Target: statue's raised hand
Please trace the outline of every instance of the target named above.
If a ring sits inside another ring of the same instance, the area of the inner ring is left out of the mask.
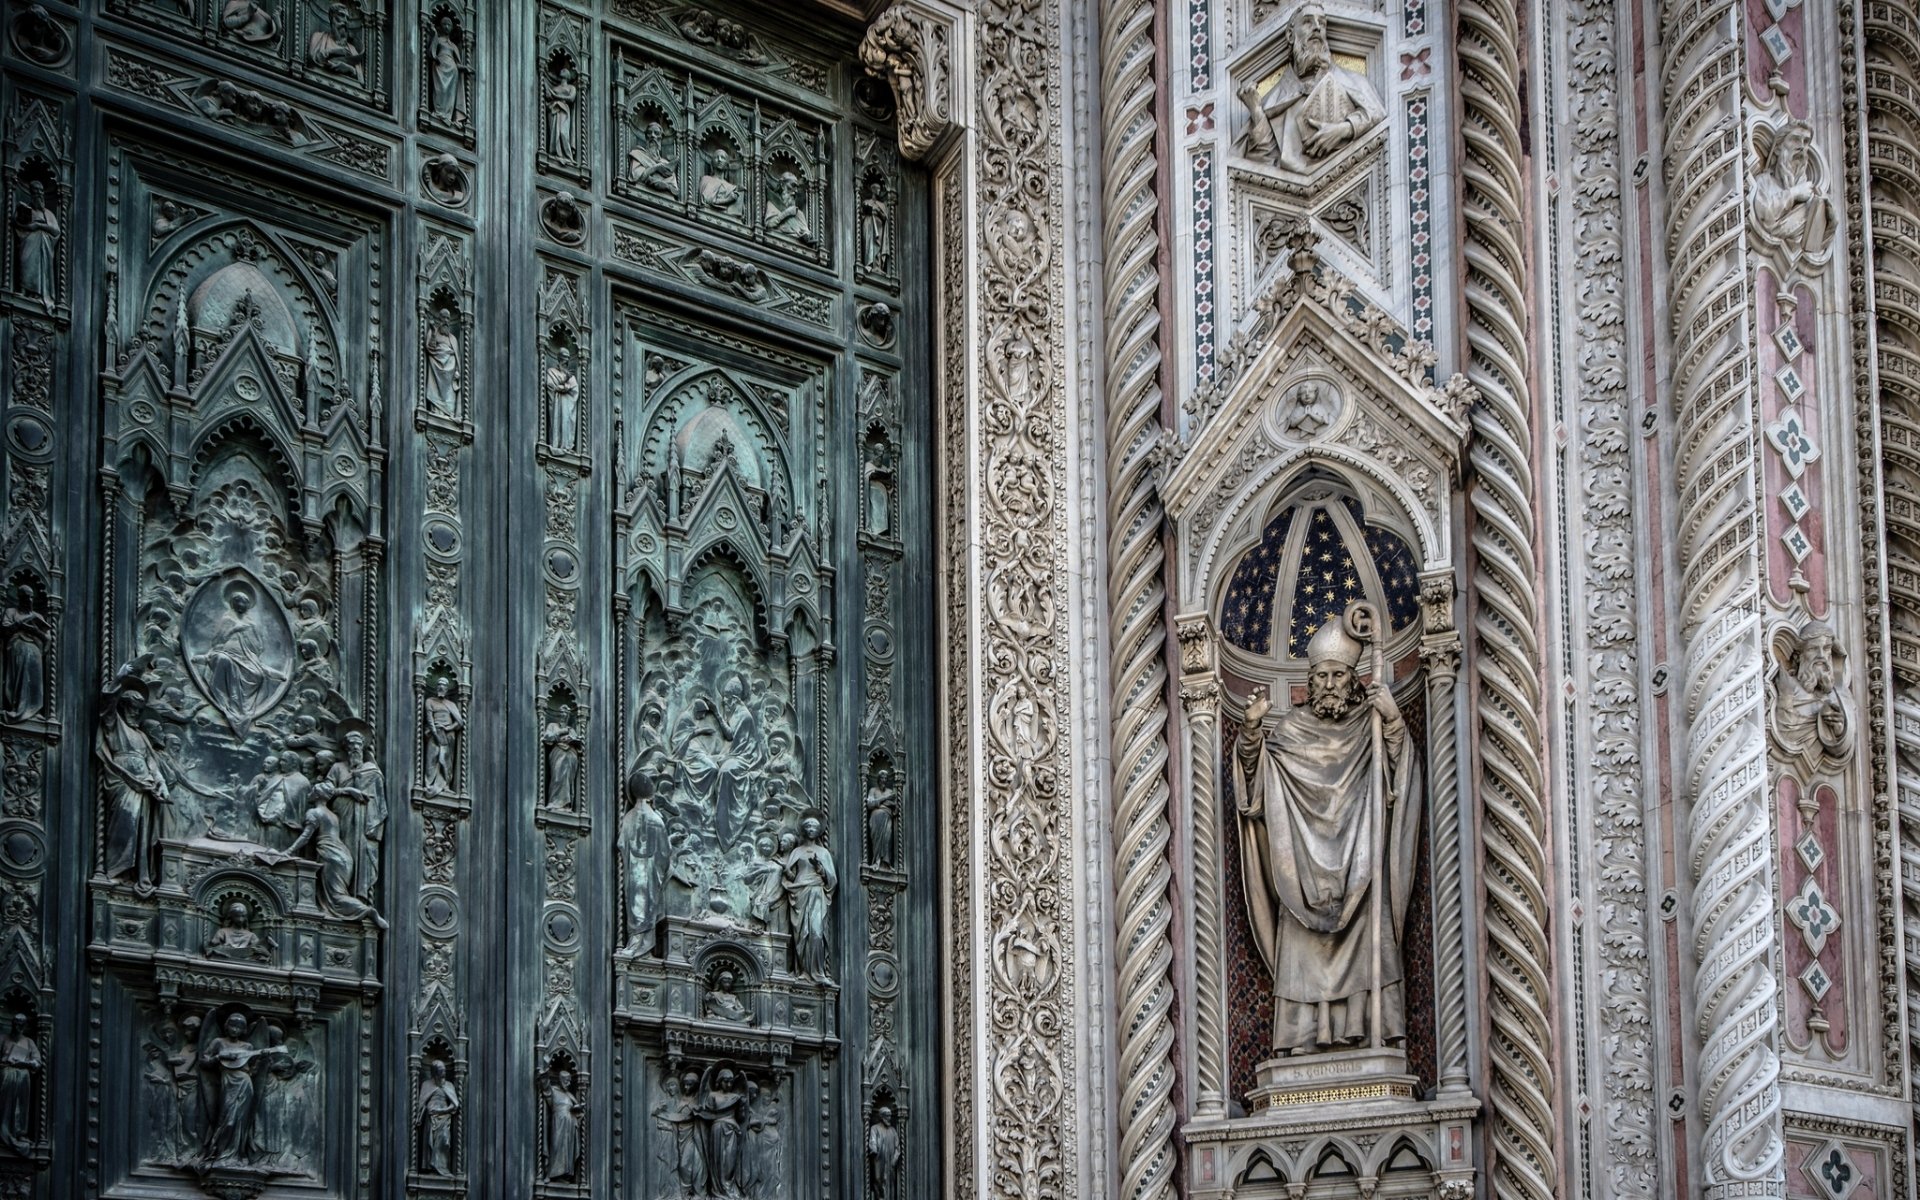
[[[1262,721],[1272,707],[1270,697],[1263,689],[1250,694],[1246,701],[1242,721],[1243,728],[1249,731],[1258,731]]]

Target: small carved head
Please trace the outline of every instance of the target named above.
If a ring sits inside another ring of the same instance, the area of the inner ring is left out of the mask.
[[[572,1072],[561,1068],[556,1075],[556,1084],[562,1091],[571,1091],[573,1087],[574,1077]]]
[[[238,1039],[244,1036],[247,1026],[247,1019],[241,1012],[230,1013],[223,1025],[223,1029],[227,1037],[231,1039]]]
[[[17,605],[20,609],[26,611],[32,611],[36,604],[36,594],[34,588],[29,584],[20,584],[16,590]]]
[[[876,1112],[876,1121],[885,1126],[893,1126],[895,1119],[895,1114],[892,1106],[882,1105]]]
[[[687,1071],[680,1076],[679,1083],[682,1095],[691,1097],[697,1093],[699,1086],[699,1073],[692,1071]]]
[[[736,984],[736,977],[734,972],[731,968],[723,966],[715,977],[715,986],[718,991],[730,994],[734,991]]]
[[[447,1074],[447,1066],[444,1061],[436,1058],[428,1060],[428,1073],[431,1080],[437,1084],[445,1081]]]
[[[450,683],[449,678],[442,676],[435,681],[434,694],[436,697],[445,698],[448,694]]]
[[[226,596],[229,607],[236,615],[243,616],[253,607],[255,600],[252,588],[242,582],[236,582],[227,589]]]
[[[1290,27],[1294,64],[1297,71],[1303,75],[1316,73],[1331,64],[1331,57],[1327,42],[1326,19],[1324,10],[1319,3],[1308,3],[1297,11]]]
[[[242,929],[247,928],[250,918],[250,910],[244,902],[236,901],[229,905],[226,911],[227,924],[229,928]]]
[[[1831,625],[1824,621],[1816,620],[1808,623],[1800,632],[1799,640],[1792,656],[1791,668],[1796,679],[1802,686],[1816,693],[1828,692],[1834,688],[1837,676],[1835,657],[1836,636]]]
[[[1791,184],[1806,179],[1809,175],[1812,146],[1810,126],[1796,120],[1788,124],[1778,135],[1768,161],[1769,172],[1782,181]]]
[[[800,831],[802,838],[809,842],[815,842],[819,840],[822,834],[822,825],[819,819],[814,817],[807,817],[801,822]]]
[[[26,1011],[15,1011],[11,1019],[11,1027],[14,1035],[18,1037],[26,1035],[29,1027],[30,1017]]]
[[[723,1067],[716,1072],[714,1086],[716,1091],[730,1092],[734,1089],[736,1077],[732,1069]]]

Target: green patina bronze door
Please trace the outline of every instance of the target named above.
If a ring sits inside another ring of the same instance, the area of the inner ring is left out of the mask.
[[[936,890],[926,181],[896,151],[891,97],[858,64],[859,24],[828,6],[448,0],[101,0],[9,7],[5,16],[5,537],[5,812],[0,818],[0,1061],[0,1183],[40,1196],[816,1197],[930,1195],[938,1187]]]

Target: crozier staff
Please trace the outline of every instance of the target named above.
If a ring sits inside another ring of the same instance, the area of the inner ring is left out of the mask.
[[[1363,647],[1340,620],[1330,620],[1314,633],[1308,647],[1307,702],[1263,726],[1272,704],[1264,694],[1249,698],[1234,759],[1245,897],[1256,944],[1272,974],[1275,999],[1273,1047],[1276,1052],[1298,1054],[1365,1044],[1398,1045],[1406,1034],[1400,939],[1410,891],[1421,779],[1403,718],[1384,682],[1385,672],[1377,654],[1374,679],[1363,686],[1355,672]]]

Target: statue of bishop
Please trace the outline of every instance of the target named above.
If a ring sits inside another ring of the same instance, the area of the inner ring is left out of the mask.
[[[1262,727],[1272,702],[1261,694],[1249,698],[1234,760],[1245,899],[1256,944],[1272,975],[1275,999],[1272,1044],[1275,1053],[1293,1055],[1370,1045],[1393,1047],[1403,1044],[1406,1030],[1400,937],[1409,899],[1421,793],[1420,769],[1402,716],[1389,690],[1377,646],[1372,681],[1362,685],[1356,670],[1363,647],[1340,618],[1328,619],[1308,643],[1307,701]]]

